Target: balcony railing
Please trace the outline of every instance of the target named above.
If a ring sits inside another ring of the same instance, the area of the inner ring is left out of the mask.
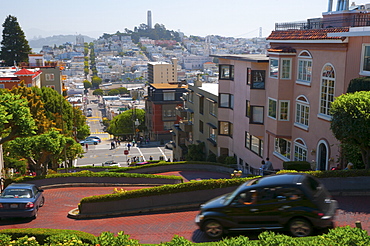
[[[339,27],[357,27],[370,26],[370,15],[358,14],[360,15],[345,16],[336,18],[326,17],[328,18],[321,18],[309,19],[306,21],[299,22],[279,23],[275,23],[275,31],[290,30],[292,29],[297,30],[322,29],[326,28]]]

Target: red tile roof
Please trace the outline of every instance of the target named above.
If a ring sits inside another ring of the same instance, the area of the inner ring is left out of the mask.
[[[343,27],[339,27],[341,28],[332,28],[320,29],[298,30],[293,30],[273,31],[266,40],[322,40],[326,39],[333,40],[342,40],[346,38],[340,37],[329,37],[328,38],[327,33],[339,32],[348,32],[350,28]]]
[[[14,73],[16,75],[32,75],[36,73],[29,70],[25,69],[22,69]]]

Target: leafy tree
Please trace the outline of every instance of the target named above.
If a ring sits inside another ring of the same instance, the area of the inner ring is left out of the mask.
[[[108,94],[110,96],[115,96],[120,94],[120,91],[117,89],[113,89],[109,91]]]
[[[85,90],[86,89],[88,89],[92,87],[92,83],[87,80],[84,80],[83,82]]]
[[[127,94],[129,94],[129,90],[125,87],[119,87],[118,90],[120,95]]]
[[[93,91],[93,95],[100,95],[100,96],[104,95],[104,91],[101,89],[97,89]]]
[[[21,97],[21,95],[14,95],[13,93],[3,90],[0,93],[0,144],[4,144],[6,142],[17,138],[18,137],[25,137],[34,134],[36,130],[36,125],[29,108],[27,100]]]
[[[93,88],[99,88],[99,86],[102,82],[102,79],[101,78],[97,76],[93,76],[92,79],[92,84]]]
[[[336,138],[343,143],[356,146],[360,149],[363,161],[366,169],[370,169],[370,92],[366,91],[359,91],[359,92],[343,94],[337,98],[331,105],[331,112],[332,116],[331,129]]]
[[[2,26],[4,27],[2,35],[1,48],[0,59],[4,60],[5,65],[10,66],[14,65],[14,63],[24,62],[28,62],[28,56],[31,52],[31,49],[19,24],[16,17],[10,15],[6,17],[5,21]]]
[[[10,91],[14,94],[19,95],[23,98],[25,98],[28,102],[28,106],[32,115],[32,117],[35,121],[37,127],[36,134],[38,134],[43,133],[47,131],[53,126],[53,122],[46,117],[45,108],[40,96],[40,89],[33,87],[34,88],[28,87],[27,88],[23,82],[21,82],[21,86],[13,87],[14,88]]]
[[[109,133],[116,136],[124,135],[135,134],[134,130],[135,126],[134,123],[137,118],[140,124],[138,127],[139,130],[142,131],[146,130],[145,121],[145,111],[142,109],[130,109],[116,116],[112,119],[108,128],[107,131]]]
[[[58,157],[62,154],[65,147],[68,147],[67,142],[71,144],[76,143],[72,138],[66,137],[59,132],[55,129],[50,130],[50,131],[43,134],[31,137],[21,138],[17,138],[7,144],[9,144],[8,148],[12,149],[13,155],[22,157],[26,158],[31,169],[35,170],[37,175],[47,175],[48,164],[51,163],[52,164],[52,168],[56,170],[59,162],[59,158]],[[82,152],[82,146],[81,149]]]
[[[205,159],[205,154],[204,152],[205,144],[206,143],[202,142],[197,145],[195,144],[188,145],[188,152],[185,157],[186,160],[189,161],[204,161]]]

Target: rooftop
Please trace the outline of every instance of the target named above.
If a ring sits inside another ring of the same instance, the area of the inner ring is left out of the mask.
[[[237,60],[253,62],[269,62],[269,58],[266,55],[262,54],[244,54],[246,55],[240,54],[242,55],[209,55],[212,57],[222,58],[224,59]]]
[[[184,88],[188,88],[188,85],[181,85],[179,88],[178,84],[174,84],[162,83],[153,83],[149,85],[156,89],[169,89]]]

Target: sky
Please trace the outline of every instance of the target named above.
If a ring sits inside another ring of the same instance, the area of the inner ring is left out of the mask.
[[[214,0],[142,0],[138,1],[128,0],[65,0],[61,1],[39,0],[19,0],[2,4],[0,10],[0,24],[4,23],[6,16],[11,15],[17,17],[18,21],[28,40],[41,37],[46,37],[55,35],[80,34],[89,36],[95,39],[106,33],[124,32],[125,28],[131,30],[143,23],[147,25],[147,11],[151,10],[153,27],[156,23],[162,24],[169,30],[180,31],[187,35],[205,36],[210,35],[218,35],[226,37],[245,38],[259,37],[260,26],[262,30],[262,37],[268,36],[274,28],[275,23],[304,21],[308,18],[321,17],[323,12],[327,12],[328,0]],[[0,26],[1,34],[3,28]],[[334,10],[336,1],[334,1]]]

